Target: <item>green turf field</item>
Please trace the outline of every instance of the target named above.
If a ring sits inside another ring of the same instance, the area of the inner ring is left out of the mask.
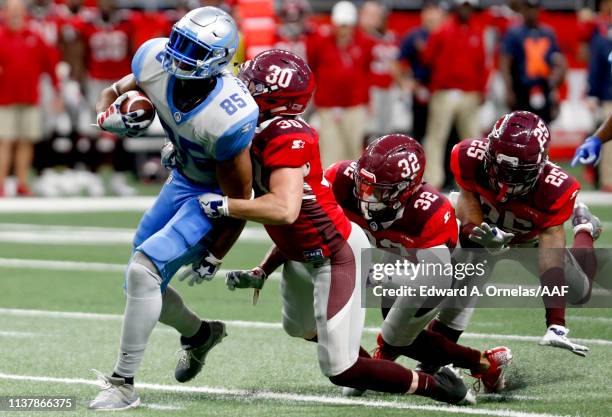
[[[448,407],[420,397],[403,397],[370,393],[358,400],[341,398],[339,390],[319,373],[315,345],[286,336],[280,326],[279,281],[268,281],[256,308],[251,305],[251,292],[227,291],[220,276],[212,282],[191,288],[183,283],[174,283],[191,307],[203,317],[227,320],[229,337],[209,355],[206,366],[198,378],[185,385],[178,384],[172,377],[179,347],[177,332],[160,324],[154,333],[138,378],[143,407],[120,415],[157,416],[455,416],[555,417],[559,416],[612,417],[612,311],[601,309],[568,310],[571,337],[582,339],[592,350],[585,360],[566,351],[536,346],[544,331],[543,310],[479,310],[462,342],[479,349],[505,344],[513,348],[515,360],[509,372],[509,390],[501,396],[478,395],[479,405],[467,408]],[[84,408],[97,392],[91,367],[110,373],[117,352],[123,306],[122,269],[130,254],[129,241],[122,241],[121,234],[137,225],[140,213],[0,214],[0,395],[69,395],[77,398],[77,412],[50,413],[54,416],[92,415]],[[223,268],[252,267],[266,251],[268,243],[258,238],[239,242],[225,260]],[[117,242],[103,244],[60,241],[74,233],[82,237],[94,237],[103,230],[117,231]],[[363,345],[372,349],[381,314],[373,310],[368,313]],[[594,207],[593,211],[609,224],[612,220],[612,207]],[[612,234],[605,231],[598,245],[612,247]],[[414,366],[413,360],[401,359],[405,365]],[[19,230],[32,232],[25,239]],[[28,413],[5,413],[20,416]]]

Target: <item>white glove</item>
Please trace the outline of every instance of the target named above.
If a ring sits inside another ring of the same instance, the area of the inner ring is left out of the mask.
[[[152,122],[153,120],[135,121],[146,112],[142,109],[125,114],[121,114],[121,104],[139,93],[135,91],[130,91],[121,95],[111,104],[107,110],[98,114],[97,119],[98,126],[102,129],[120,136],[136,137],[142,135],[144,131]]]
[[[568,350],[577,355],[582,357],[586,357],[589,348],[585,346],[577,344],[571,341],[567,336],[569,329],[558,325],[553,325],[548,328],[546,333],[539,343],[539,345],[556,347]]]
[[[505,232],[495,226],[491,228],[487,223],[483,222],[479,227],[477,226],[473,228],[469,238],[473,242],[477,243],[486,248],[491,249],[491,252],[496,252],[507,248],[507,246],[514,237],[514,233]]]
[[[217,259],[213,254],[208,251],[204,254],[201,260],[192,264],[191,268],[186,269],[185,271],[178,276],[179,281],[183,281],[189,277],[189,286],[193,286],[195,284],[201,284],[204,280],[209,281],[213,279],[216,273],[222,264],[222,260]]]
[[[177,155],[176,150],[171,142],[166,142],[161,150],[161,163],[164,168],[171,170],[177,166]]]
[[[198,198],[201,207],[206,216],[210,218],[218,218],[224,216],[229,216],[228,197],[213,193],[207,193],[202,195]]]

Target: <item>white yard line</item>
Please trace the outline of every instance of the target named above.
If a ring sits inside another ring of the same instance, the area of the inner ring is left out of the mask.
[[[295,402],[334,405],[349,406],[363,406],[376,408],[401,409],[438,412],[452,414],[474,415],[498,417],[568,417],[554,414],[517,411],[506,409],[492,409],[473,407],[464,407],[433,405],[418,405],[395,401],[384,401],[342,398],[333,396],[307,395],[293,393],[266,391],[256,391],[215,387],[155,384],[145,383],[136,383],[137,388],[145,390],[180,393],[195,393],[222,396],[239,397],[251,400],[262,400],[286,402]],[[0,373],[0,379],[8,380],[77,385],[97,385],[97,381],[77,378],[60,378],[41,376],[20,375]]]
[[[0,308],[0,316],[51,318],[76,319],[107,320],[121,320],[123,316],[118,314],[84,313],[86,312],[68,312],[26,309]],[[463,338],[472,339],[493,339],[501,341],[504,340],[522,342],[537,342],[542,338],[539,336],[534,336],[467,332],[462,335]],[[242,328],[252,328],[278,330],[282,329],[282,323],[234,320],[223,320],[227,325]],[[572,338],[573,341],[589,345],[608,346],[612,346],[612,340],[600,339]],[[363,330],[368,333],[377,333],[381,330],[377,327],[367,327]]]
[[[21,338],[26,338],[40,336],[40,333],[29,332],[13,331],[1,331],[0,329],[0,337]]]
[[[131,244],[134,236],[134,230],[126,228],[78,227],[78,226],[41,225],[31,224],[14,224],[0,223],[0,242],[38,244],[71,244],[100,245]],[[240,236],[240,240],[246,242],[272,242],[263,228],[246,227]]]
[[[77,212],[105,212],[134,211],[141,212],[152,206],[156,198],[151,196],[139,196],[135,197],[102,197],[98,198],[84,197],[58,198],[2,198],[0,201],[0,213],[41,213],[62,212],[66,213]],[[578,199],[586,204],[595,205],[612,205],[612,193],[606,193],[594,191],[586,191],[579,194]]]
[[[117,272],[124,273],[126,268],[127,264],[100,263],[76,261],[65,261],[45,260],[31,259],[9,258],[0,258],[0,268],[15,268],[35,270],[54,270],[67,271],[98,272]],[[217,273],[217,277],[222,277],[230,270],[221,269]],[[270,275],[269,279],[276,280],[280,279],[280,273],[274,273]]]

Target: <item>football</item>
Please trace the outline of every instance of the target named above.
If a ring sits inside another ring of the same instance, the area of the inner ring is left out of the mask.
[[[143,114],[135,119],[136,122],[152,121],[155,116],[155,109],[152,103],[149,99],[143,92],[139,91],[133,91],[136,93],[122,103],[120,109],[121,113],[125,115],[126,114],[140,110],[144,110]]]

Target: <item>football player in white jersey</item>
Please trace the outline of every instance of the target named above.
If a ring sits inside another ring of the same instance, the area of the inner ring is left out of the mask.
[[[201,211],[197,197],[208,192],[220,192],[230,197],[251,199],[252,187],[252,169],[248,147],[254,135],[258,117],[258,108],[245,86],[225,69],[235,53],[238,43],[238,33],[235,22],[228,14],[215,7],[204,7],[190,11],[173,27],[170,37],[153,39],[142,45],[133,57],[131,73],[101,93],[97,108],[99,127],[121,135],[136,135],[142,126],[135,121],[136,113],[120,114],[121,103],[137,90],[143,91],[153,103],[170,142],[161,153],[165,165],[173,168],[169,179],[161,191],[154,205],[144,215],[137,229],[133,243],[134,253],[127,269],[125,287],[127,299],[118,360],[111,376],[100,375],[105,387],[90,404],[91,409],[117,410],[137,407],[141,401],[134,389],[134,377],[142,359],[150,335],[158,320],[173,327],[181,334],[182,353],[174,375],[180,383],[193,378],[201,369],[207,353],[226,336],[224,323],[216,321],[203,321],[185,306],[180,296],[168,283],[182,265],[193,265],[179,279],[189,278],[190,285],[212,279],[224,256],[236,240],[245,223],[239,220],[210,221]]]

